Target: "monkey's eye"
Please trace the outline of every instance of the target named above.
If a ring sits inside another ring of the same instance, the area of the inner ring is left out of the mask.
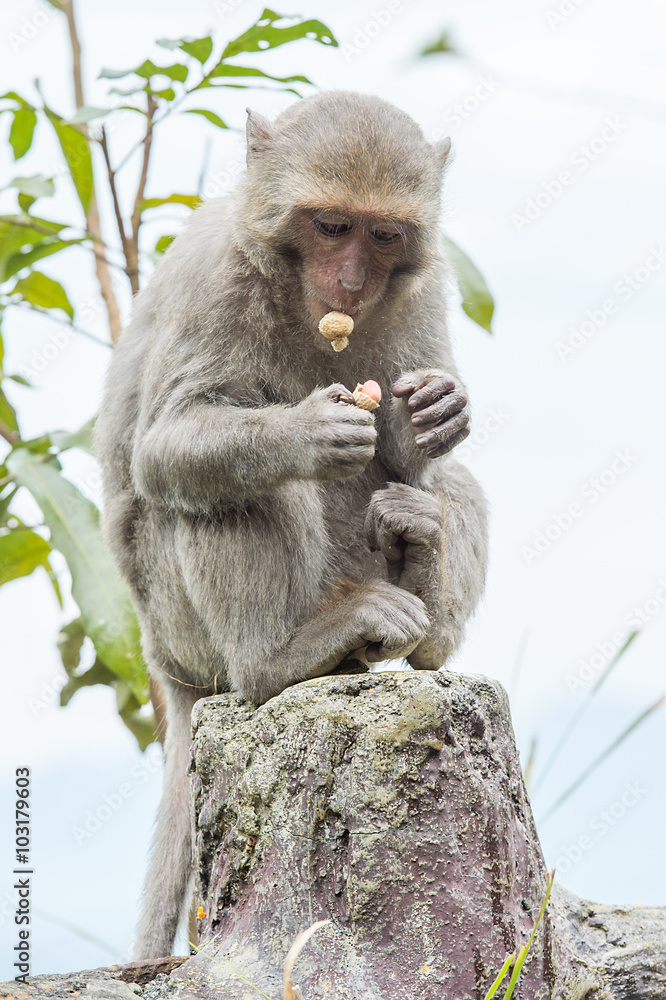
[[[351,231],[351,225],[343,223],[329,223],[315,218],[314,224],[317,231],[328,237],[337,237],[345,234]]]
[[[396,231],[385,231],[376,229],[371,231],[373,237],[378,243],[389,244],[395,242],[400,237],[400,233]]]

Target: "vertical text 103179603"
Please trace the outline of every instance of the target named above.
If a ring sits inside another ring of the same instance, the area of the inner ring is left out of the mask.
[[[16,799],[15,808],[16,830],[16,850],[14,874],[17,876],[14,885],[18,894],[17,905],[14,918],[18,936],[14,949],[16,956],[14,966],[18,969],[14,980],[25,982],[30,973],[30,894],[32,869],[28,867],[30,847],[30,768],[20,766],[16,771]]]

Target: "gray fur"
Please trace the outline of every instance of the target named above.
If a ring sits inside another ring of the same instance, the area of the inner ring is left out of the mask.
[[[138,959],[169,953],[188,881],[189,835],[185,822],[187,735],[191,705],[197,697],[231,688],[261,703],[291,684],[331,671],[352,651],[367,646],[370,660],[406,656],[419,669],[437,668],[459,647],[467,620],[483,589],[486,554],[485,504],[472,475],[447,455],[430,461],[416,445],[405,400],[391,397],[391,385],[406,372],[448,374],[459,385],[446,328],[444,292],[447,275],[436,245],[443,152],[429,145],[410,117],[375,98],[335,92],[299,101],[272,123],[249,117],[248,173],[236,195],[200,207],[136,302],[133,319],[116,349],[97,426],[97,446],[104,473],[104,527],[106,539],[131,590],[140,621],[146,662],[167,691],[168,727],[165,786],[137,946]],[[392,277],[380,301],[358,318],[349,348],[338,355],[318,333],[303,304],[297,252],[290,252],[290,222],[295,205],[329,203],[376,206],[387,203],[386,213],[420,226],[410,266]],[[337,401],[340,392],[369,377],[379,381],[384,400],[376,416]],[[390,538],[401,537],[405,565],[396,565]],[[339,579],[352,585],[336,591]]]

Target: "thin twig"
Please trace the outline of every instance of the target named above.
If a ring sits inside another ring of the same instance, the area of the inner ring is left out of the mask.
[[[127,248],[128,238],[126,233],[117,191],[115,180],[115,172],[111,164],[109,151],[105,128],[102,125],[100,143],[103,153],[107,169],[108,182],[112,197],[117,226],[123,249],[123,252],[127,258]]]
[[[139,232],[142,220],[141,205],[144,196],[147,180],[153,130],[153,118],[158,104],[152,94],[148,94],[147,99],[146,120],[147,118],[146,134],[143,141],[144,146],[142,167],[131,219],[132,234],[128,241],[129,256],[126,252],[127,264],[127,273],[131,283],[134,295],[139,291],[139,267],[138,258],[139,248]]]
[[[112,284],[108,265],[103,255],[95,254],[96,274],[107,312],[112,343],[116,343],[119,339],[122,331],[120,312]],[[81,66],[81,48],[77,30],[73,7],[73,0],[59,0],[59,6],[67,18],[72,54],[72,64],[75,98],[77,110],[85,105]],[[101,226],[96,198],[93,191],[86,217],[86,226],[95,243],[104,249],[104,242],[102,238]],[[88,136],[87,125],[82,128],[84,135]]]
[[[35,312],[44,317],[67,328],[91,341],[107,348],[113,347],[111,343],[105,341],[81,327],[67,320],[62,319],[48,311],[33,306],[23,302],[9,303],[16,308],[27,309],[32,312]]]

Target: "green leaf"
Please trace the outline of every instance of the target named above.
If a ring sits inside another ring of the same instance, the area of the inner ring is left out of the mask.
[[[44,457],[31,453],[26,447],[14,448],[7,459],[7,468],[19,484],[27,488],[41,509],[51,535],[51,545],[65,556],[72,578],[72,595],[79,608],[86,634],[90,636],[100,659],[114,673],[128,681],[137,698],[144,699],[147,678],[140,652],[138,624],[125,586],[118,574],[104,546],[101,535],[97,508],[71,483],[62,476],[58,463],[52,456]]]
[[[77,431],[71,432],[52,432],[50,436],[51,441],[61,452],[75,447],[80,448],[95,457],[95,453],[93,443],[93,434],[95,418],[93,417]]]
[[[492,334],[491,323],[494,311],[494,301],[482,275],[467,255],[447,236],[442,234],[441,238],[446,254],[452,265],[462,297],[462,308],[471,319],[488,332]]]
[[[138,75],[146,79],[156,75],[163,75],[175,81],[184,82],[187,78],[189,70],[186,65],[179,63],[164,67],[158,66],[150,60],[147,60],[133,71]]]
[[[9,508],[13,499],[18,491],[18,487],[12,485],[12,484],[8,484],[8,489],[4,496],[0,497],[0,527],[6,527],[9,520],[13,515],[9,513]]]
[[[113,687],[118,679],[116,675],[105,666],[97,657],[94,664],[88,669],[79,673],[73,672],[60,692],[60,703],[62,707],[66,706],[77,691],[84,687],[100,684],[104,684]]]
[[[13,100],[19,103],[20,107],[32,108],[32,105],[23,98],[17,93],[13,91],[8,91],[0,96],[0,100]]]
[[[207,119],[208,121],[217,126],[224,129],[229,128],[220,117],[213,112],[206,109],[188,109],[184,113],[200,115]]]
[[[194,90],[203,88],[213,86],[209,81],[223,77],[230,77],[243,78],[247,77],[262,78],[282,83],[299,82],[310,84],[311,82],[308,78],[302,75],[295,75],[282,78],[268,74],[259,69],[234,65],[229,65],[220,61]]]
[[[138,206],[140,212],[167,204],[183,204],[193,209],[201,203],[201,198],[197,195],[192,195],[172,194],[171,196],[163,198],[157,198],[143,199]]]
[[[64,124],[74,125],[79,124],[85,124],[90,121],[109,115],[115,109],[109,108],[102,108],[91,106],[83,106],[77,110],[74,116],[68,119],[63,120]]]
[[[444,31],[439,38],[421,50],[420,55],[424,57],[429,55],[436,54],[450,53],[455,54],[457,50],[453,44],[449,33]]]
[[[52,241],[58,231],[65,228],[64,224],[58,224],[33,217],[28,219],[24,216],[0,216],[0,282],[7,278],[6,267],[9,259],[24,247]],[[44,233],[38,230],[47,230]]]
[[[32,206],[36,200],[36,198],[19,193],[18,198],[18,203],[19,207],[24,213],[28,214]]]
[[[198,39],[184,38],[175,40],[163,39],[157,40],[157,44],[164,48],[172,50],[180,49],[203,64],[208,60],[213,48],[213,42],[211,36],[206,36]]]
[[[121,718],[124,723],[136,737],[141,750],[145,750],[148,745],[156,739],[154,716],[141,713],[141,703],[124,681],[117,679],[114,684],[118,711]]]
[[[164,253],[171,244],[176,237],[173,235],[162,235],[157,241],[154,248],[156,253]]]
[[[155,90],[149,87],[145,87],[144,90],[148,93],[155,97],[164,99],[170,102],[174,100],[176,96],[176,94],[173,88],[166,88],[162,90]]]
[[[27,379],[20,375],[12,374],[6,375],[6,377],[17,383],[27,387],[31,387],[31,383]]]
[[[198,39],[188,40],[184,40],[180,46],[181,50],[196,59],[203,65],[210,56],[213,48],[213,42],[211,36],[206,36]]]
[[[18,528],[0,536],[0,586],[12,580],[29,575],[39,567],[47,568],[49,555],[51,548],[47,541],[31,529],[25,528]]]
[[[228,43],[221,58],[225,60],[242,52],[257,52],[277,47],[286,43],[308,37],[318,41],[323,44],[337,47],[338,44],[330,29],[319,20],[308,20],[284,27],[274,27],[275,22],[283,20],[283,16],[267,8],[256,23],[239,37]]]
[[[46,240],[32,250],[12,255],[7,262],[5,269],[5,280],[26,267],[31,267],[36,261],[44,258],[63,249],[80,244],[85,241],[85,237],[71,240]]]
[[[86,636],[82,619],[79,617],[61,628],[57,642],[62,661],[68,676],[71,676],[79,665],[81,649]]]
[[[125,71],[107,69],[103,68],[99,74],[98,79],[120,79],[135,72],[132,68]]]
[[[67,164],[78,196],[84,212],[87,216],[94,188],[92,160],[88,140],[77,128],[64,122],[62,118],[45,106],[45,111],[54,128]]]
[[[27,177],[16,177],[8,183],[8,188],[15,188],[21,193],[30,196],[33,200],[42,197],[51,197],[55,192],[55,186],[53,180],[38,174]]]
[[[48,309],[61,309],[73,320],[74,311],[65,291],[59,283],[40,272],[32,271],[29,275],[18,280],[11,291],[11,294],[20,293],[24,299],[36,307]]]
[[[140,66],[126,71],[120,71],[103,69],[98,78],[115,79],[119,79],[131,74],[135,74],[145,79],[158,75],[163,75],[173,80],[184,82],[187,78],[189,70],[187,66],[181,63],[176,63],[169,66],[159,66],[148,59],[143,62]]]
[[[16,413],[15,410],[8,400],[2,388],[0,388],[0,421],[19,437],[19,432]]]
[[[29,107],[22,107],[13,112],[13,119],[9,137],[9,142],[12,147],[15,161],[26,154],[31,146],[37,119],[35,111]]]

